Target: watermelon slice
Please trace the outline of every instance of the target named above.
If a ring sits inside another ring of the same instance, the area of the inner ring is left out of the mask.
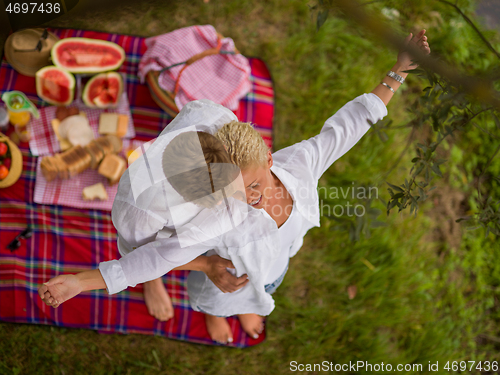
[[[49,103],[54,105],[65,106],[71,104],[74,98],[75,80],[73,75],[64,69],[54,66],[50,66],[40,69],[36,74],[36,86],[37,94],[40,98]]]
[[[120,99],[123,89],[123,81],[121,75],[115,72],[111,72],[107,73],[102,73],[95,76],[90,79],[85,86],[82,97],[85,104],[90,107],[105,108],[113,107],[117,105]]]
[[[51,51],[51,58],[55,65],[64,68],[73,73],[98,73],[117,69],[121,66],[125,59],[125,53],[122,47],[114,43],[101,40],[85,38],[64,38],[57,42],[53,47]]]

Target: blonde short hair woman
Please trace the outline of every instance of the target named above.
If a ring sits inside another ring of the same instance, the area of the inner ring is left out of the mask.
[[[222,122],[218,113],[210,123],[217,129],[216,136],[225,146],[232,161],[242,169],[247,203],[256,209],[263,209],[263,220],[278,228],[280,252],[267,268],[269,272],[261,275],[265,289],[262,293],[272,294],[283,280],[288,268],[288,259],[296,254],[302,244],[303,237],[310,228],[319,225],[318,197],[316,188],[319,179],[332,163],[352,148],[370,128],[367,119],[373,124],[387,114],[386,106],[407,75],[406,71],[417,68],[408,52],[401,51],[393,68],[370,93],[361,95],[349,102],[326,121],[320,133],[316,136],[271,154],[248,124]],[[55,307],[84,290],[101,289],[107,286],[99,270],[88,271],[75,275],[60,275],[39,287],[39,295],[47,305]],[[233,291],[240,288],[222,289],[216,281],[225,274],[231,262],[226,260],[229,264],[221,264],[204,286],[211,280],[220,289],[205,297],[211,300],[215,311],[207,311],[213,316],[207,315],[207,328],[213,340],[222,343],[232,342],[232,331],[226,319],[215,315],[227,316],[224,311],[214,312],[219,308],[218,299],[226,291]],[[144,262],[141,271],[133,261],[135,255],[133,251],[122,264],[132,269],[131,275],[143,275],[139,272],[168,272],[172,267],[163,257],[156,257],[154,262]],[[256,337],[263,330],[263,319],[255,314],[239,315],[244,330],[252,337]],[[424,29],[414,37],[411,33],[405,40],[406,44],[411,43],[425,54],[429,54],[430,50]],[[207,265],[193,266],[193,262],[210,262],[197,259],[175,269],[200,270],[209,275]],[[248,284],[240,276],[239,286]],[[194,111],[190,113],[196,121],[200,120]],[[251,301],[239,301],[245,308]],[[236,293],[230,297],[236,299],[242,293]],[[151,280],[146,275],[141,281]]]

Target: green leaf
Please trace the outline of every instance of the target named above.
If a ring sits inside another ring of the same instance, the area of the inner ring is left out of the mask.
[[[440,177],[444,177],[443,176],[440,170],[438,165],[435,164],[431,166],[432,170]]]
[[[417,147],[421,148],[424,152],[427,150],[427,147],[424,145],[420,143],[417,143]]]
[[[404,192],[404,190],[398,186],[391,184],[386,181],[387,184],[393,189],[400,192]]]
[[[416,170],[414,174],[414,176],[415,176],[419,175],[421,171],[422,171],[425,166],[425,164],[421,163],[417,169]]]
[[[412,159],[411,162],[414,163],[421,159],[420,157],[416,157]]]
[[[388,211],[389,210],[396,206],[397,202],[398,204],[397,200],[394,200],[390,202],[388,207]]]
[[[318,32],[319,30],[323,24],[324,24],[328,17],[329,9],[323,9],[318,12],[317,21],[317,28]]]
[[[426,196],[424,190],[420,187],[418,187],[418,190],[420,195],[424,200]]]

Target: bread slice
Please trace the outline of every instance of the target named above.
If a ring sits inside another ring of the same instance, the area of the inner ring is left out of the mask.
[[[127,163],[125,159],[115,154],[110,154],[105,156],[98,168],[98,173],[102,175],[107,178],[110,185],[112,185],[118,182],[125,171],[127,167]]]
[[[90,169],[91,168],[96,170],[98,166],[104,157],[104,152],[103,150],[96,141],[97,140],[92,140],[89,144],[85,146],[86,151],[88,152],[91,157]]]
[[[122,150],[123,144],[121,138],[118,137],[114,135],[108,135],[101,137],[97,140],[103,144],[107,144],[109,143],[112,147],[112,153],[118,153]],[[102,139],[102,140],[99,139],[103,138]]]
[[[59,164],[57,160],[52,156],[46,156],[42,158],[41,165],[42,174],[48,182],[52,181],[57,178],[58,178],[59,174],[59,170],[58,165],[62,168],[66,168],[64,164]]]
[[[104,153],[105,156],[113,153],[117,153],[121,151],[122,149],[122,143],[121,139],[114,135],[105,135],[107,136],[103,136],[96,139],[96,143],[103,149]]]
[[[69,177],[69,173],[68,168],[65,162],[60,158],[59,154],[55,154],[54,156],[44,157],[44,159],[42,159],[41,168],[42,166],[42,172],[51,166],[57,170],[57,175],[56,177],[60,179],[68,179]],[[47,179],[47,181],[52,181],[48,179]],[[52,177],[52,173],[51,176],[49,177]]]
[[[128,125],[129,117],[126,115],[114,113],[102,113],[100,116],[99,126],[98,133],[104,135],[114,135],[121,138],[125,136],[128,129]]]
[[[112,135],[107,135],[107,137],[113,146],[114,153],[118,153],[122,151],[123,145],[122,139],[116,136]]]
[[[60,154],[56,154],[56,158],[58,158],[63,161],[66,165],[69,176],[63,176],[67,178],[75,176],[75,175],[80,173],[90,167],[91,162],[92,158],[88,152],[81,145],[76,145],[70,149]]]
[[[99,183],[85,187],[82,191],[83,200],[87,201],[91,200],[98,199],[102,201],[108,200],[108,195],[103,184],[100,181]]]

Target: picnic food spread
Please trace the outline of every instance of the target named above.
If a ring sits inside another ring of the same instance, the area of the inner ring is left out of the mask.
[[[52,136],[46,132],[53,132],[57,140],[54,148],[50,148],[51,152],[39,154],[36,146],[33,154],[42,156],[39,165],[40,176],[47,184],[60,180],[78,179],[74,186],[81,186],[88,178],[81,180],[76,177],[88,169],[97,176],[104,176],[104,181],[83,188],[81,199],[86,201],[95,199],[108,200],[109,196],[106,185],[110,186],[116,184],[128,166],[124,158],[117,155],[122,149],[122,138],[128,134],[133,136],[135,132],[129,132],[130,114],[127,100],[121,105],[122,95],[125,99],[123,78],[120,73],[110,71],[120,68],[125,59],[125,53],[122,47],[112,42],[94,39],[73,37],[55,41],[50,51],[53,65],[42,67],[35,74],[36,93],[46,103],[57,106],[55,110],[48,106],[42,109],[44,116],[40,121],[50,126],[35,133],[35,141],[44,143],[43,138]],[[23,93],[11,91],[4,94],[2,98],[7,104],[9,122],[15,125],[15,131],[20,141],[30,141],[30,126],[31,113],[38,118],[38,110]],[[6,179],[11,180],[11,144],[19,151],[13,143],[0,138],[0,187],[4,187]],[[88,80],[81,92],[81,97],[77,97],[77,87],[83,87],[81,76],[75,74],[95,74]],[[103,111],[110,108],[125,109],[126,113],[112,113]],[[22,167],[22,156],[18,164]]]

